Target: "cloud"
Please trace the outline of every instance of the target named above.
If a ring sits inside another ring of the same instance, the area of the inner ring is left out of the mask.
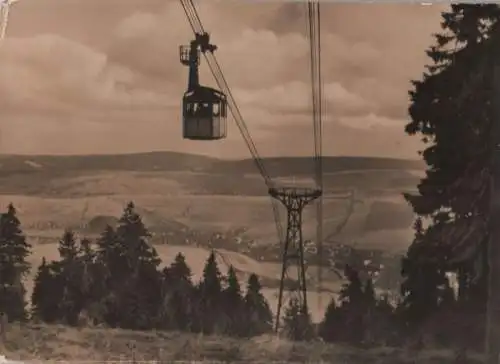
[[[297,81],[291,81],[265,89],[234,89],[234,95],[243,108],[259,108],[273,114],[289,115],[292,114],[312,115],[312,103],[311,86],[303,82]],[[338,83],[333,82],[323,86],[324,103],[331,112],[340,115],[362,114],[374,106],[367,100],[350,92]],[[310,121],[306,117],[305,121]]]
[[[380,116],[373,113],[368,114],[359,116],[343,116],[338,118],[338,122],[351,128],[360,129],[368,129],[389,127],[390,128],[397,128],[402,129],[409,121],[402,119],[395,119],[383,116]]]
[[[88,108],[94,109],[160,107],[168,106],[168,99],[146,89],[136,88],[134,84],[134,74],[130,69],[110,62],[106,55],[84,45],[56,35],[42,35],[31,38],[10,40],[4,43],[0,51],[0,86],[1,102],[4,110],[20,110],[34,112],[71,112]]]
[[[220,8],[217,3],[206,3],[198,12],[207,26],[220,49],[216,54],[229,86],[233,89],[238,103],[244,108],[248,106],[263,108],[271,112],[285,112],[289,113],[310,111],[310,96],[308,52],[308,40],[303,34],[296,32],[280,34],[266,28],[250,28],[256,25],[234,22],[235,16],[225,18],[217,12]],[[150,84],[154,82],[157,88],[162,88],[161,82],[177,88],[179,93],[183,92],[187,81],[187,71],[179,64],[178,44],[185,43],[193,37],[181,8],[175,4],[168,4],[160,14],[137,13],[125,19],[119,24],[114,33],[115,40],[109,50],[110,58],[126,65],[140,73]],[[325,62],[324,79],[324,93],[329,109],[337,113],[363,113],[367,107],[377,107],[373,102],[349,90],[339,81],[336,74],[328,74],[331,62]],[[324,38],[324,43],[329,45],[324,51],[324,58],[335,62],[354,63],[354,68],[357,60],[369,61],[378,56],[378,52],[366,42],[348,44],[335,34],[327,34]],[[215,84],[206,66],[202,62],[201,71],[201,82],[211,86]]]
[[[179,45],[188,43],[193,35],[181,6],[177,1],[145,0],[107,0],[105,4],[76,0],[63,4],[55,0],[41,0],[32,4],[24,1],[16,10],[10,38],[0,49],[0,106],[3,112],[2,125],[9,124],[5,131],[17,136],[10,141],[21,140],[21,131],[14,131],[12,125],[22,125],[34,139],[25,149],[89,151],[93,145],[96,151],[130,148],[142,150],[168,148],[186,151],[199,150],[220,155],[249,155],[237,129],[231,121],[229,140],[216,143],[195,144],[181,140],[180,102],[187,83],[187,69],[179,63]],[[430,44],[432,32],[439,29],[439,7],[428,7],[424,10],[412,5],[355,5],[330,4],[322,6],[322,57],[325,104],[325,146],[331,146],[331,153],[357,154],[360,150],[371,155],[386,154],[398,148],[387,146],[402,143],[407,112],[409,80],[418,76],[426,62],[424,50]],[[256,143],[263,153],[310,154],[311,121],[308,40],[305,34],[304,4],[260,3],[203,1],[195,3],[203,24],[219,47],[216,55]],[[201,66],[201,82],[211,86],[215,84],[206,65]],[[73,141],[66,147],[53,141],[58,133]],[[28,123],[45,125],[46,129],[30,128]],[[301,147],[289,141],[307,139]],[[92,29],[82,31],[84,24],[92,24]],[[59,20],[54,18],[54,8],[61,15]],[[124,131],[124,127],[136,128],[136,132]],[[52,34],[39,34],[37,28]],[[413,141],[405,146],[414,149]],[[24,36],[15,38],[16,31]],[[369,139],[382,138],[380,142]],[[409,148],[405,155],[413,153]]]
[[[405,134],[403,128],[378,127],[367,129],[356,128],[333,121],[323,124],[323,155],[371,156],[392,158],[396,157],[414,159],[418,157],[417,152],[421,147],[420,141]],[[263,135],[259,141],[258,146],[263,155],[272,155],[276,156],[289,154],[309,156],[313,156],[313,138],[312,121],[307,124],[301,123],[286,128],[286,124],[276,125],[273,133]],[[279,134],[279,143],[277,136]]]
[[[295,100],[288,106],[292,112],[306,103],[309,99],[297,100],[299,83],[309,84],[310,80],[308,40],[303,30],[289,25],[288,31],[284,31],[285,25],[281,24],[279,32],[272,21],[276,13],[295,4],[268,6],[266,16],[256,24],[256,17],[252,14],[245,16],[245,12],[265,5],[239,5],[243,14],[236,16],[228,16],[231,8],[227,3],[208,2],[199,7],[199,14],[220,50],[216,54],[230,87],[238,91],[242,104],[248,100],[269,99],[272,93],[280,100]],[[408,66],[413,65],[416,52],[407,52],[386,45],[382,48],[378,47],[379,37],[373,43],[370,33],[365,34],[365,39],[349,39],[342,31],[334,32],[328,28],[323,30],[322,41],[323,80],[326,94],[343,90],[371,107],[372,111],[392,117],[401,117],[406,114],[408,100],[407,91],[409,85]],[[170,2],[160,14],[136,13],[123,20],[117,27],[114,33],[115,38],[109,50],[110,58],[127,65],[142,74],[147,81],[162,89],[161,82],[177,85],[179,93],[184,89],[188,71],[178,63],[178,45],[192,39],[192,33],[180,6]],[[344,111],[350,114],[353,110],[351,98],[336,104],[328,105],[328,109],[340,114]],[[201,82],[213,86],[214,82],[206,66],[202,62],[201,71]],[[425,54],[422,49],[416,63],[420,71]],[[336,5],[323,8],[328,17],[336,10]],[[261,93],[267,96],[251,96],[250,93]],[[286,107],[287,102],[279,103],[278,108]],[[296,19],[300,24],[305,25],[304,19]],[[290,94],[285,98],[283,90],[288,90]],[[295,8],[298,15],[304,9]],[[245,22],[244,18],[250,18],[253,22]],[[363,108],[355,113],[367,112]],[[356,101],[354,105],[359,106],[360,102]]]
[[[275,85],[285,80],[293,80],[298,71],[296,65],[307,56],[307,43],[305,38],[298,34],[291,34],[278,37],[274,32],[264,29],[252,29],[252,25],[234,21],[234,16],[223,20],[217,11],[221,8],[211,3],[201,7],[199,12],[214,41],[221,49],[215,53],[231,87],[263,88]],[[119,24],[113,34],[114,38],[108,50],[110,57],[120,63],[126,64],[146,77],[169,81],[182,85],[186,85],[187,71],[179,63],[179,45],[187,43],[194,37],[180,6],[176,3],[167,5],[161,14],[136,13],[125,19]],[[201,83],[214,84],[212,76],[203,62],[201,68]],[[308,76],[308,69],[305,65],[300,72],[302,78]],[[209,21],[214,18],[218,20]],[[213,27],[208,24],[213,23]]]

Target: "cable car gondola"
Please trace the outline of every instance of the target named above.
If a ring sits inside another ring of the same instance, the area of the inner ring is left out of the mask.
[[[195,40],[191,41],[190,46],[180,46],[180,60],[182,64],[189,67],[188,89],[184,94],[182,103],[183,135],[184,139],[197,140],[218,140],[227,137],[227,96],[222,92],[212,88],[200,85],[199,80],[199,73],[200,51],[204,52],[208,51],[212,52],[216,50],[216,46],[209,43],[209,37],[207,33],[196,34]]]

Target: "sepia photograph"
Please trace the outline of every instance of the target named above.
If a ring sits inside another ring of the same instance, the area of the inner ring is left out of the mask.
[[[500,223],[500,106],[500,4],[370,2],[183,0],[0,0],[0,364],[22,364],[46,362],[178,362],[267,363],[500,364]]]

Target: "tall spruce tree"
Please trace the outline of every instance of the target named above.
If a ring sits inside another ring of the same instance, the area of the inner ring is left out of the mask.
[[[115,327],[119,325],[119,299],[118,295],[120,287],[123,283],[123,279],[128,271],[125,260],[125,254],[118,240],[117,234],[113,227],[108,224],[99,237],[96,242],[96,249],[94,281],[94,287],[96,290],[97,301],[94,306],[94,310],[97,315],[101,316],[101,320],[111,327]]]
[[[61,260],[69,263],[73,263],[77,259],[79,250],[78,247],[78,243],[74,232],[70,230],[66,230],[63,235],[59,242],[58,249],[59,255]]]
[[[427,52],[431,62],[421,80],[413,82],[414,88],[410,92],[411,102],[409,110],[411,121],[406,127],[406,132],[411,135],[418,134],[427,145],[421,154],[428,167],[425,175],[418,186],[418,193],[404,195],[417,214],[426,218],[430,225],[423,239],[427,247],[414,248],[415,243],[410,247],[407,256],[407,266],[430,265],[425,261],[434,261],[434,267],[444,266],[445,270],[456,270],[460,276],[460,300],[467,304],[461,305],[463,314],[476,317],[468,331],[482,345],[484,330],[489,264],[488,260],[490,181],[494,143],[490,137],[495,116],[494,71],[497,60],[500,21],[500,8],[495,4],[457,4],[451,6],[451,10],[442,14],[442,32],[436,35],[436,42]],[[438,291],[436,286],[430,292]],[[440,284],[437,278],[435,285]],[[419,269],[408,270],[414,272]]]
[[[198,286],[197,313],[201,326],[201,331],[208,334],[224,330],[224,328],[217,327],[222,313],[222,278],[216,259],[215,251],[212,251],[207,259],[203,272],[202,280],[200,282]]]
[[[122,246],[126,255],[126,263],[131,272],[136,272],[142,268],[152,268],[156,269],[161,262],[155,249],[150,243],[151,234],[144,224],[140,215],[136,212],[134,202],[129,202],[125,208],[120,218],[116,232],[117,237],[119,242]]]
[[[227,324],[226,333],[233,336],[245,335],[244,320],[241,319],[244,315],[244,303],[240,285],[234,267],[230,266],[228,270],[226,281],[227,285],[222,294],[222,299],[224,310],[224,315],[227,320]]]
[[[53,323],[59,321],[61,318],[61,313],[60,309],[64,286],[63,286],[64,282],[61,282],[62,275],[54,271],[54,264],[47,263],[45,257],[44,257],[41,264],[38,268],[34,281],[34,286],[31,299],[32,311],[32,317],[37,320],[48,323]]]
[[[124,253],[122,248],[119,242],[117,234],[115,230],[112,226],[108,225],[106,227],[99,237],[96,242],[97,247],[96,254],[97,261],[107,268],[109,275],[118,278],[122,272],[123,266],[125,266]]]
[[[473,258],[473,254],[467,253],[460,272],[476,278],[471,282],[461,279],[461,285],[476,286],[474,297],[478,310],[484,310],[486,294],[486,277],[488,270],[486,264],[487,220],[489,204],[489,176],[491,172],[492,145],[489,136],[494,113],[493,71],[491,39],[499,36],[498,29],[500,10],[497,4],[458,4],[451,6],[451,11],[443,13],[442,32],[435,35],[436,43],[426,52],[432,61],[420,81],[413,81],[414,89],[410,92],[411,102],[409,110],[411,121],[406,127],[406,132],[411,135],[419,134],[428,147],[421,153],[428,167],[425,176],[418,186],[418,193],[405,196],[417,214],[428,219],[431,226],[426,232],[427,237],[423,239],[429,248],[412,250],[406,258],[422,262],[429,258],[444,263],[452,256],[456,257],[463,246],[473,246],[481,258],[483,268],[478,272],[471,272],[477,265],[465,263]],[[451,252],[433,248],[440,245],[451,245]],[[470,287],[462,287],[461,292],[465,292]]]
[[[116,232],[117,243],[120,248],[119,255],[124,263],[122,270],[122,283],[117,286],[115,295],[119,306],[117,310],[119,316],[118,320],[121,327],[135,329],[149,329],[156,326],[162,302],[161,292],[162,280],[158,267],[161,262],[156,250],[149,242],[151,235],[144,224],[140,215],[136,212],[134,203],[129,201],[120,218]]]
[[[77,325],[79,315],[84,306],[83,284],[83,265],[79,257],[80,248],[75,234],[71,230],[66,230],[59,242],[58,250],[61,259],[53,264],[59,265],[59,273],[62,286],[62,295],[60,305],[60,309],[64,322],[70,325]]]
[[[190,331],[194,329],[192,324],[194,312],[194,288],[191,277],[191,270],[187,264],[183,253],[178,253],[175,258],[173,263],[168,267],[164,268],[163,273],[163,301],[162,312],[160,312],[160,326],[164,328],[183,331]]]
[[[175,257],[173,262],[168,269],[168,274],[173,280],[174,284],[181,285],[183,284],[192,285],[192,273],[190,268],[187,264],[184,254],[178,253]]]
[[[31,247],[27,242],[25,237],[21,229],[21,223],[17,216],[16,210],[13,204],[9,204],[6,212],[0,216],[0,284],[1,288],[0,297],[0,311],[5,312],[11,321],[25,320],[27,316],[25,295],[26,291],[23,283],[23,279],[30,270],[30,265],[27,261],[27,258],[30,253]]]
[[[256,274],[252,273],[248,279],[246,290],[244,297],[245,315],[243,316],[246,324],[246,334],[250,336],[258,335],[272,331],[273,319],[273,315],[268,302],[261,292],[262,287]]]
[[[82,289],[85,296],[85,300],[88,300],[92,290],[93,290],[93,277],[96,254],[93,249],[92,244],[90,240],[86,238],[81,238],[79,246],[78,257],[82,266]]]
[[[79,246],[78,259],[81,266],[81,286],[82,310],[90,321],[94,323],[103,323],[104,309],[101,300],[105,285],[103,271],[97,259],[97,253],[94,249],[94,244],[89,238],[82,238],[79,242]]]

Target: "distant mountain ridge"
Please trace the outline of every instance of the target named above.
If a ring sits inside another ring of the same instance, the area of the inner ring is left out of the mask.
[[[258,259],[274,261],[280,257],[276,228],[267,188],[252,159],[225,160],[199,155],[171,152],[153,152],[136,154],[63,156],[45,155],[0,155],[0,207],[12,202],[16,206],[25,231],[33,242],[55,244],[67,227],[89,237],[95,237],[109,224],[114,225],[127,201],[134,201],[139,213],[159,244],[208,247],[215,240],[221,244],[218,248],[231,249]],[[345,244],[383,252],[389,256],[398,255],[405,251],[414,234],[412,228],[413,212],[402,196],[402,192],[414,192],[420,180],[425,165],[420,161],[393,158],[328,156],[324,160],[323,188],[325,192],[323,222],[323,232],[328,244]],[[313,174],[314,159],[305,157],[271,157],[262,160],[273,181],[289,185],[308,183]],[[347,213],[350,202],[329,197],[339,192],[355,191],[357,203],[348,222],[339,234],[338,226]],[[315,210],[312,206],[303,212],[303,233],[307,240],[315,236],[317,224]],[[280,217],[285,227],[285,211],[281,207]]]
[[[107,155],[75,155],[67,156],[45,155],[0,155],[0,174],[35,173],[54,173],[72,171],[96,171],[100,170],[113,171],[189,171],[206,173],[239,175],[248,174],[256,174],[258,171],[252,159],[232,160],[225,160],[199,155],[166,151],[157,152]],[[332,173],[347,170],[353,171],[360,170],[424,170],[424,165],[423,161],[391,158],[337,156],[325,156],[323,160],[324,173]],[[264,166],[271,176],[293,176],[310,175],[313,170],[314,163],[311,157],[271,157],[269,158],[262,158]]]

